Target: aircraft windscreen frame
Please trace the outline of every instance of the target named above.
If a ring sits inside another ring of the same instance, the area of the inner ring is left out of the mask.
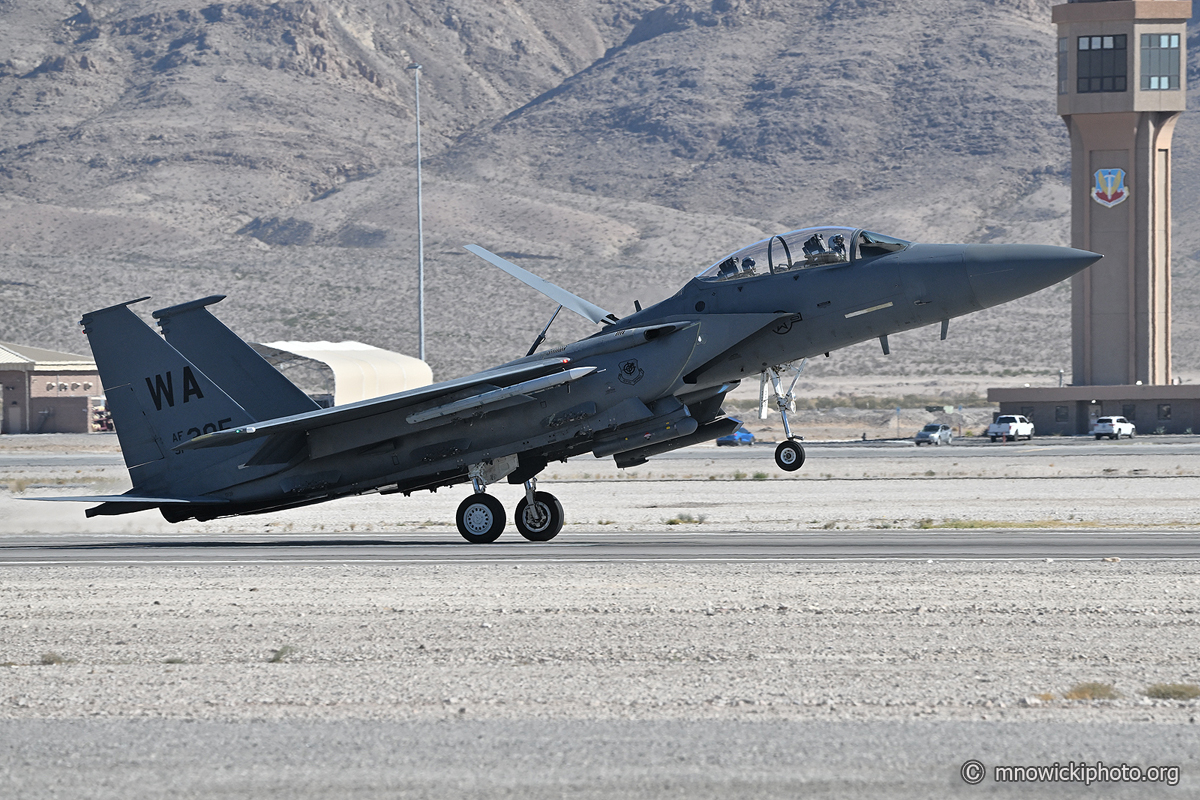
[[[858,259],[878,256],[906,249],[912,242],[860,229],[838,226],[824,226],[799,229],[763,239],[724,257],[696,276],[701,281],[724,281],[767,274],[777,274],[794,270],[848,264]]]

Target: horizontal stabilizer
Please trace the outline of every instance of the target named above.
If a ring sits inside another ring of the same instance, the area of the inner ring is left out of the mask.
[[[16,498],[23,500],[58,502],[89,502],[132,503],[146,505],[183,504],[200,503],[209,504],[222,501],[202,498],[189,499],[170,497],[147,497],[128,495],[111,495],[107,496],[56,496],[26,497]]]
[[[471,244],[464,246],[466,250],[480,257],[563,306],[594,323],[612,324],[619,320],[615,315],[542,278],[531,273],[477,245]]]

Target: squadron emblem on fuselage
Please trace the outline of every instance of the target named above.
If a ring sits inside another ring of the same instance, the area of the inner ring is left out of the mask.
[[[640,369],[638,363],[637,359],[631,359],[620,363],[619,368],[620,373],[618,377],[620,381],[629,385],[633,385],[639,382],[644,376],[644,370]]]

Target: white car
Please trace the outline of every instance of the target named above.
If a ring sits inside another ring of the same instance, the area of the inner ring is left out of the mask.
[[[1106,437],[1110,439],[1119,439],[1123,436],[1133,438],[1136,432],[1135,426],[1125,418],[1120,416],[1100,417],[1093,426],[1092,432],[1097,440]]]

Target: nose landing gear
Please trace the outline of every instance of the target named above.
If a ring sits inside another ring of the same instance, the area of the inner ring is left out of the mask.
[[[799,365],[791,364],[765,369],[760,384],[760,418],[765,419],[767,414],[768,398],[768,379],[773,390],[775,403],[782,419],[786,440],[778,445],[775,452],[775,459],[777,466],[786,471],[795,471],[801,468],[805,460],[805,450],[799,442],[800,437],[794,435],[790,425],[789,412],[795,409],[795,399],[793,391],[807,360],[802,360]],[[780,372],[789,372],[794,376],[786,393],[783,391]]]

